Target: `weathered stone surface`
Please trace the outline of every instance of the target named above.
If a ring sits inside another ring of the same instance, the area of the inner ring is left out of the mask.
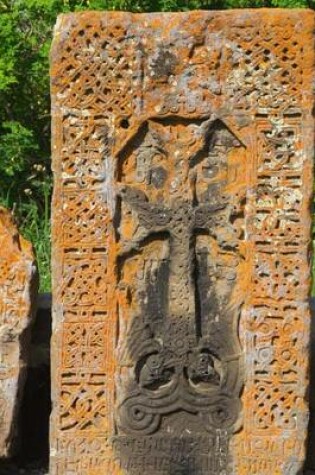
[[[54,272],[53,397],[51,475],[79,474],[90,475],[140,475],[297,474],[303,463],[308,411],[306,403],[309,329],[308,291],[309,287],[310,200],[312,187],[313,132],[312,100],[314,15],[311,11],[243,11],[134,15],[126,13],[89,13],[61,16],[56,28],[52,56],[53,143],[55,184],[53,208]]]
[[[19,235],[10,212],[0,207],[0,457],[6,457],[14,452],[14,444],[17,433],[17,416],[22,395],[29,347],[29,334],[28,329],[32,319],[34,307],[33,305],[36,300],[36,267],[32,248],[29,242]]]

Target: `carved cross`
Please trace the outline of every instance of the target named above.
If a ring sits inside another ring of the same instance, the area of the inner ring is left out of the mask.
[[[229,220],[231,209],[227,198],[222,191],[224,184],[226,156],[226,144],[219,142],[216,149],[211,134],[212,123],[208,121],[196,124],[180,123],[176,121],[171,125],[155,124],[148,139],[144,138],[135,155],[139,158],[142,167],[138,182],[119,183],[117,193],[120,198],[135,214],[138,224],[131,240],[120,238],[120,258],[124,259],[142,249],[149,238],[162,237],[169,242],[168,306],[164,321],[145,345],[146,353],[138,356],[139,361],[135,361],[137,383],[129,396],[121,405],[121,424],[126,427],[138,427],[136,412],[142,414],[147,424],[144,430],[150,433],[156,429],[161,414],[169,412],[171,407],[203,414],[207,413],[205,425],[230,425],[235,419],[234,410],[238,402],[222,392],[224,370],[217,354],[213,352],[207,336],[208,328],[204,328],[199,301],[196,242],[199,235],[207,235],[220,242],[221,246],[234,246],[237,242],[237,234]],[[157,153],[165,155],[165,159],[159,157],[158,166],[152,164]],[[161,186],[158,179],[152,180],[153,172],[160,175],[164,181]],[[156,410],[148,410],[154,399]],[[172,181],[166,184],[168,174],[172,176]],[[208,411],[213,405],[213,411]]]
[[[137,214],[140,226],[140,232],[132,241],[122,244],[121,255],[126,254],[133,250],[139,249],[147,237],[165,233],[169,236],[170,246],[170,270],[169,293],[169,313],[168,317],[176,327],[177,319],[179,325],[188,324],[191,334],[201,337],[196,305],[196,292],[197,294],[195,271],[196,260],[195,251],[195,235],[207,233],[211,235],[226,215],[226,203],[208,204],[195,204],[184,201],[179,201],[172,208],[148,202],[146,196],[130,187],[122,187],[119,194]],[[234,230],[230,230],[230,239],[235,240]]]

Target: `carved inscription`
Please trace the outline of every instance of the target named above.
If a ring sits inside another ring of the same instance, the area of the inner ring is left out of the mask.
[[[178,117],[167,120],[148,120],[118,153],[117,194],[120,202],[118,232],[119,251],[117,264],[121,298],[118,310],[119,325],[118,356],[120,367],[120,382],[118,389],[117,425],[120,433],[141,436],[165,432],[166,439],[194,434],[232,433],[240,417],[239,393],[243,382],[241,355],[237,329],[242,297],[233,295],[239,275],[245,264],[244,248],[242,241],[244,230],[244,189],[237,177],[245,172],[245,152],[241,143],[222,122],[216,120],[188,121]],[[184,449],[181,455],[184,463],[190,452]]]
[[[309,242],[313,121],[311,91],[313,68],[313,13],[305,11],[242,11],[138,15],[123,13],[86,13],[62,16],[56,28],[52,57],[53,139],[55,181],[54,202],[54,312],[53,361],[55,382],[53,396],[51,475],[113,475],[260,475],[297,473],[303,464],[307,419],[306,404],[307,374],[309,262],[307,249]]]

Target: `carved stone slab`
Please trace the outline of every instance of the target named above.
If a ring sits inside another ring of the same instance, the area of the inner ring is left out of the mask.
[[[61,16],[56,27],[52,55],[53,162],[55,182],[53,206],[54,280],[53,393],[51,475],[149,475],[297,474],[303,463],[308,412],[306,404],[309,327],[308,293],[309,289],[310,202],[312,186],[313,135],[312,100],[314,14],[304,10],[244,10],[240,11],[134,15],[127,13],[84,13]]]
[[[23,390],[29,346],[29,335],[28,328],[32,320],[34,305],[36,298],[36,271],[34,255],[31,244],[19,235],[10,213],[0,206],[0,457],[6,457],[13,454],[17,432],[17,417]]]

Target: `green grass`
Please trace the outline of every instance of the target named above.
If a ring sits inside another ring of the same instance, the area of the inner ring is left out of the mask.
[[[20,231],[23,236],[32,243],[35,251],[39,275],[39,292],[51,292],[51,267],[50,263],[51,249],[50,220],[40,215],[37,207],[30,205],[28,210],[26,212],[21,221],[20,227]]]

